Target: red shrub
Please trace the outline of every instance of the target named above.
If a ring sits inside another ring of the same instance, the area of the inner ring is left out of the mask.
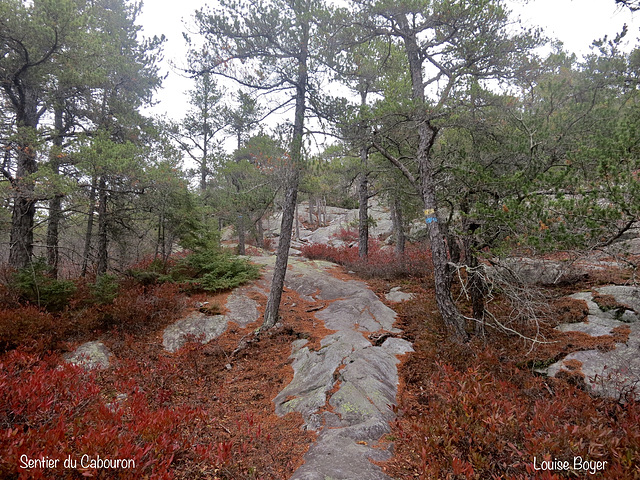
[[[349,265],[355,263],[358,259],[358,248],[340,247],[335,247],[324,244],[315,244],[304,245],[301,250],[302,254],[308,258],[325,260],[344,265]]]
[[[359,234],[356,230],[350,229],[341,228],[339,232],[333,235],[336,238],[344,242],[349,243],[357,242],[359,239]]]
[[[369,246],[369,254],[367,259],[360,259],[357,247],[335,247],[324,244],[312,244],[303,246],[301,250],[302,254],[311,259],[321,259],[340,264],[366,277],[378,277],[387,279],[407,277],[423,277],[432,273],[431,251],[420,245],[408,245],[403,255],[398,255],[391,249],[382,249],[379,241],[371,240]]]
[[[178,285],[169,283],[145,286],[139,285],[126,289],[122,289],[109,308],[104,311],[108,315],[110,324],[128,329],[141,327],[146,325],[162,323],[172,320],[180,314],[186,304],[182,293]]]
[[[462,475],[467,479],[506,478],[563,478],[567,472],[546,472],[546,477],[532,467],[536,457],[538,468],[543,460],[567,460],[573,466],[574,457],[606,462],[605,478],[628,479],[637,478],[637,466],[640,461],[640,431],[637,427],[640,416],[640,405],[634,402],[623,406],[607,400],[591,398],[588,394],[564,383],[536,377],[511,365],[504,365],[490,355],[486,355],[466,371],[439,362],[433,373],[421,383],[415,404],[409,406],[405,418],[397,421],[393,432],[401,439],[396,445],[403,451],[397,453],[400,458],[411,458],[410,451],[418,453],[411,465],[404,465],[403,470],[412,474],[395,478],[413,478],[413,472],[418,471],[421,478],[449,478],[453,475]],[[578,476],[587,475],[582,470]]]
[[[27,305],[23,307],[0,309],[0,352],[15,348],[19,345],[31,345],[40,342],[48,346],[52,338],[58,331],[61,328],[53,314],[33,305]]]
[[[165,383],[180,373],[180,366],[165,359],[152,366],[142,366],[136,361],[126,362],[117,367],[113,377],[118,379],[109,389],[102,386],[96,375],[69,364],[61,364],[58,357],[42,358],[17,349],[0,358],[0,452],[0,478],[59,479],[78,478],[79,474],[100,478],[130,478],[171,479],[186,461],[201,465],[201,472],[215,473],[223,465],[239,461],[239,456],[260,439],[261,428],[249,414],[239,427],[237,441],[214,441],[210,433],[219,428],[216,421],[200,409],[181,404],[163,404],[174,395],[170,388],[166,391],[139,387],[154,382]],[[87,463],[99,457],[104,460],[133,460],[135,468],[98,468]],[[25,468],[27,459],[43,459],[59,460],[52,468]],[[65,468],[64,461],[69,458],[77,463],[73,468]]]
[[[265,250],[272,251],[274,247],[274,242],[272,238],[266,237],[263,240],[263,247]]]

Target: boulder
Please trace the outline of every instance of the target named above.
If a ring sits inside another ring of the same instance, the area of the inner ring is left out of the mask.
[[[110,357],[113,355],[103,343],[99,341],[92,341],[83,344],[78,347],[72,352],[63,356],[68,363],[81,366],[87,370],[98,368],[107,368],[110,363]]]
[[[244,286],[234,290],[227,300],[227,305],[228,312],[226,316],[228,321],[233,321],[241,327],[245,327],[257,321],[259,317],[258,305],[256,301],[251,298],[246,294],[254,290],[252,286]]]
[[[182,347],[188,338],[198,341],[202,343],[206,343],[220,336],[226,330],[227,324],[227,318],[223,315],[208,316],[200,312],[193,312],[185,318],[166,328],[163,335],[163,345],[167,351],[174,352]]]
[[[407,301],[413,299],[415,295],[411,293],[402,292],[400,287],[394,287],[389,292],[384,295],[386,299],[391,302],[398,302]]]

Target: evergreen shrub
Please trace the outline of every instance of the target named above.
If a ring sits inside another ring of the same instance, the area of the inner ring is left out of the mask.
[[[64,280],[57,280],[50,275],[50,269],[44,258],[40,257],[33,261],[31,265],[16,272],[11,281],[12,286],[17,289],[22,299],[28,302],[51,311],[61,311],[67,306],[70,299],[76,290],[76,286],[72,281]]]

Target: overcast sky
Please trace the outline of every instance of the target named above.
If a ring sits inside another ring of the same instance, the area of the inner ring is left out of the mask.
[[[614,0],[530,0],[525,6],[521,0],[509,2],[512,8],[521,18],[525,25],[542,27],[547,35],[561,40],[567,50],[581,54],[588,53],[588,48],[593,40],[607,35],[612,37],[621,30],[623,24],[627,23],[630,27],[630,32],[627,38],[633,43],[638,43],[640,21],[637,20],[640,13],[633,15],[627,10],[616,7]],[[179,65],[183,64],[186,52],[186,46],[182,33],[190,22],[194,12],[208,2],[204,0],[146,0],[139,22],[143,27],[145,36],[165,34],[168,40],[165,47],[165,59],[163,65],[163,71],[170,74],[164,82],[164,89],[156,95],[160,103],[150,111],[154,114],[164,114],[176,120],[183,116],[188,107],[185,91],[192,88],[191,80],[184,78],[169,67],[169,61]]]

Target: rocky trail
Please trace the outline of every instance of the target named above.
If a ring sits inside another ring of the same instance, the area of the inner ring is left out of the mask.
[[[399,385],[398,366],[403,355],[414,350],[395,325],[396,315],[364,282],[352,278],[333,263],[290,256],[281,313],[300,321],[281,345],[279,365],[273,372],[269,393],[265,393],[265,407],[274,417],[290,419],[286,431],[309,436],[290,457],[288,473],[272,477],[294,480],[391,480],[380,465],[392,457],[393,446],[390,442],[391,423],[394,419]],[[580,376],[583,388],[591,394],[619,399],[638,397],[640,381],[638,350],[640,346],[640,290],[635,286],[610,285],[598,286],[565,297],[574,312],[572,319],[559,320],[555,331],[565,337],[566,351],[548,356],[550,360],[534,371],[552,377]],[[193,311],[164,329],[155,341],[158,348],[178,357],[185,342],[196,340],[205,343],[225,342],[229,383],[246,373],[237,361],[243,354],[245,363],[256,363],[249,352],[264,348],[262,341],[256,342],[252,332],[260,326],[261,314],[269,291],[275,256],[253,256],[250,260],[263,266],[262,278],[216,299],[220,308],[211,308],[204,301]],[[585,264],[556,261],[537,261],[518,258],[509,267],[524,284],[541,285],[552,284],[567,275],[582,278],[600,269],[617,267],[606,262]],[[114,356],[102,342],[94,341],[82,345],[66,357],[89,368],[106,368]],[[388,303],[410,300],[412,296],[396,287],[384,295]],[[255,379],[249,390],[260,390],[260,379]],[[328,228],[337,229],[344,219],[340,217]],[[285,320],[279,328],[292,328]],[[225,359],[219,367],[225,371]]]
[[[306,427],[320,432],[318,438],[306,454],[304,465],[296,471],[292,479],[389,479],[370,459],[385,460],[391,455],[387,449],[377,447],[376,443],[389,429],[388,423],[394,416],[391,406],[395,404],[398,380],[396,356],[412,351],[410,343],[396,336],[402,332],[393,327],[395,313],[378,299],[363,282],[338,279],[329,272],[333,265],[325,262],[295,261],[291,263],[285,284],[308,300],[317,303],[319,308],[314,315],[333,333],[323,338],[319,351],[309,349],[304,339],[294,342],[292,355],[294,378],[274,400],[276,412],[280,414],[296,411],[302,413]]]
[[[396,316],[363,282],[346,278],[332,263],[290,258],[285,287],[296,292],[305,303],[306,311],[313,317],[313,328],[323,333],[320,342],[312,343],[303,338],[292,341],[291,348],[293,378],[273,400],[273,408],[280,417],[292,412],[299,412],[305,422],[302,428],[317,432],[317,438],[306,454],[302,466],[296,470],[291,479],[344,479],[381,480],[390,479],[374,461],[384,461],[391,457],[391,444],[387,442],[377,443],[390,429],[389,422],[394,419],[393,406],[396,402],[399,356],[412,351],[411,343],[401,338],[401,331],[393,327]],[[232,322],[241,327],[259,327],[261,297],[266,300],[275,257],[252,257],[255,262],[264,265],[262,279],[233,291],[226,299],[226,313],[217,315],[195,311],[165,329],[161,339],[167,352],[175,352],[188,340],[210,341],[223,335]],[[80,347],[68,360],[84,362],[87,367],[103,367],[109,363],[110,353],[100,342],[91,342]]]

